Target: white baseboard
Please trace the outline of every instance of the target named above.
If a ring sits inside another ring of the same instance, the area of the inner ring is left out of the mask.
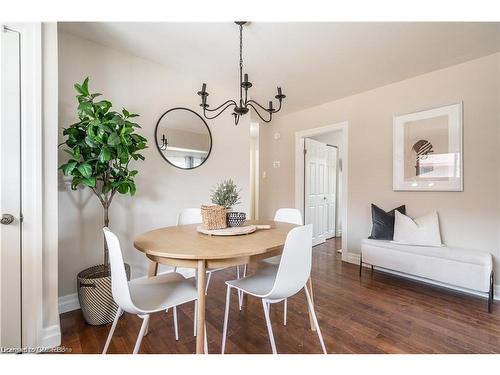
[[[348,251],[344,251],[343,249],[342,256],[342,260],[348,263],[359,265],[360,261],[360,257],[358,253],[353,253]]]
[[[62,296],[58,298],[59,312],[60,314],[71,311],[79,309],[80,307],[77,293],[73,293],[68,295]]]
[[[41,347],[49,349],[49,348],[53,348],[59,346],[61,343],[61,335],[60,326],[61,325],[58,324],[47,327],[44,327],[42,332],[41,343]]]
[[[478,296],[485,297],[485,293],[478,292],[471,290],[458,287],[447,284],[441,283],[440,282],[411,275],[375,266],[374,268],[379,270],[383,272],[406,278],[413,280],[438,286],[474,295]],[[354,264],[359,265],[360,261],[360,254],[348,252],[343,256],[342,260]],[[494,284],[494,300],[500,300],[500,284]],[[364,264],[364,267],[370,267],[370,265]]]

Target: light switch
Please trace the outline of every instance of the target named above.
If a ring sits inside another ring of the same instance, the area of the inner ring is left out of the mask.
[[[266,171],[263,171],[262,173],[262,177],[264,180],[267,176],[267,175]]]
[[[276,168],[280,168],[280,161],[273,161],[273,167]]]
[[[281,138],[281,134],[278,132],[277,131],[274,135],[274,139],[277,140],[279,140]]]

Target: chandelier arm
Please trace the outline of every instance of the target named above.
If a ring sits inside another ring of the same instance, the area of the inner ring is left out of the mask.
[[[238,125],[240,119],[240,115],[236,115],[235,118],[235,125]]]
[[[269,123],[272,119],[272,113],[271,113],[266,110],[266,111],[269,115],[269,119],[267,120],[263,118],[259,112],[252,104],[253,103],[248,103],[248,107],[249,106],[254,109],[254,110],[257,114],[264,122]]]
[[[212,109],[206,108],[206,111],[210,112],[214,112],[221,108],[227,104],[230,103],[235,105],[236,107],[236,103],[235,101],[231,99],[232,100],[228,100],[216,108]]]
[[[280,111],[282,106],[282,100],[279,100],[279,107],[272,112],[275,113],[276,113]]]
[[[232,106],[236,106],[235,105],[234,103],[229,103],[231,104],[226,105],[220,112],[215,115],[211,117],[207,116],[205,109],[205,107],[203,113],[205,118],[209,119],[210,120],[214,119],[224,112],[226,109]]]
[[[249,103],[247,104],[252,103],[256,105],[268,113],[273,113],[269,111],[269,109],[264,108],[262,105],[255,101],[251,99],[246,102]]]

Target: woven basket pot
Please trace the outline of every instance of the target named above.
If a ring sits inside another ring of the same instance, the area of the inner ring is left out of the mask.
[[[105,266],[101,264],[86,269],[80,272],[77,276],[78,296],[80,305],[85,321],[91,325],[102,325],[113,321],[117,312],[118,306],[113,299],[111,285],[111,276],[109,270],[107,273]],[[124,264],[128,281],[130,279],[130,265]]]
[[[227,227],[226,210],[223,206],[218,206],[216,205],[212,206],[202,205],[201,208],[202,220],[203,226],[207,229],[212,230],[219,229],[223,229]]]

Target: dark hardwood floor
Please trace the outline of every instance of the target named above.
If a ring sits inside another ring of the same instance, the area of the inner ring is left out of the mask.
[[[341,243],[337,238],[314,248],[312,277],[316,310],[328,353],[500,353],[500,304],[494,303],[491,315],[487,313],[485,300],[399,278],[364,268],[361,280],[358,275],[358,266],[341,262],[337,249]],[[310,330],[305,295],[301,292],[288,300],[288,325],[283,327],[283,304],[272,305],[271,316],[278,353],[321,353],[320,346],[316,333]],[[233,292],[230,313],[226,353],[270,353],[271,349],[268,338],[260,300],[248,296],[242,311],[238,311],[237,296]],[[193,333],[193,303],[178,307],[179,341],[175,342],[172,312],[155,314],[151,317],[150,332],[142,341],[141,353],[195,353],[195,340]],[[62,344],[74,353],[98,353],[102,351],[110,326],[89,326],[82,319],[81,313],[79,310],[61,314]],[[225,280],[235,277],[234,268],[214,273],[208,294],[206,316],[210,353],[220,353],[225,297]],[[139,317],[126,314],[120,319],[108,353],[131,353],[142,321]]]

